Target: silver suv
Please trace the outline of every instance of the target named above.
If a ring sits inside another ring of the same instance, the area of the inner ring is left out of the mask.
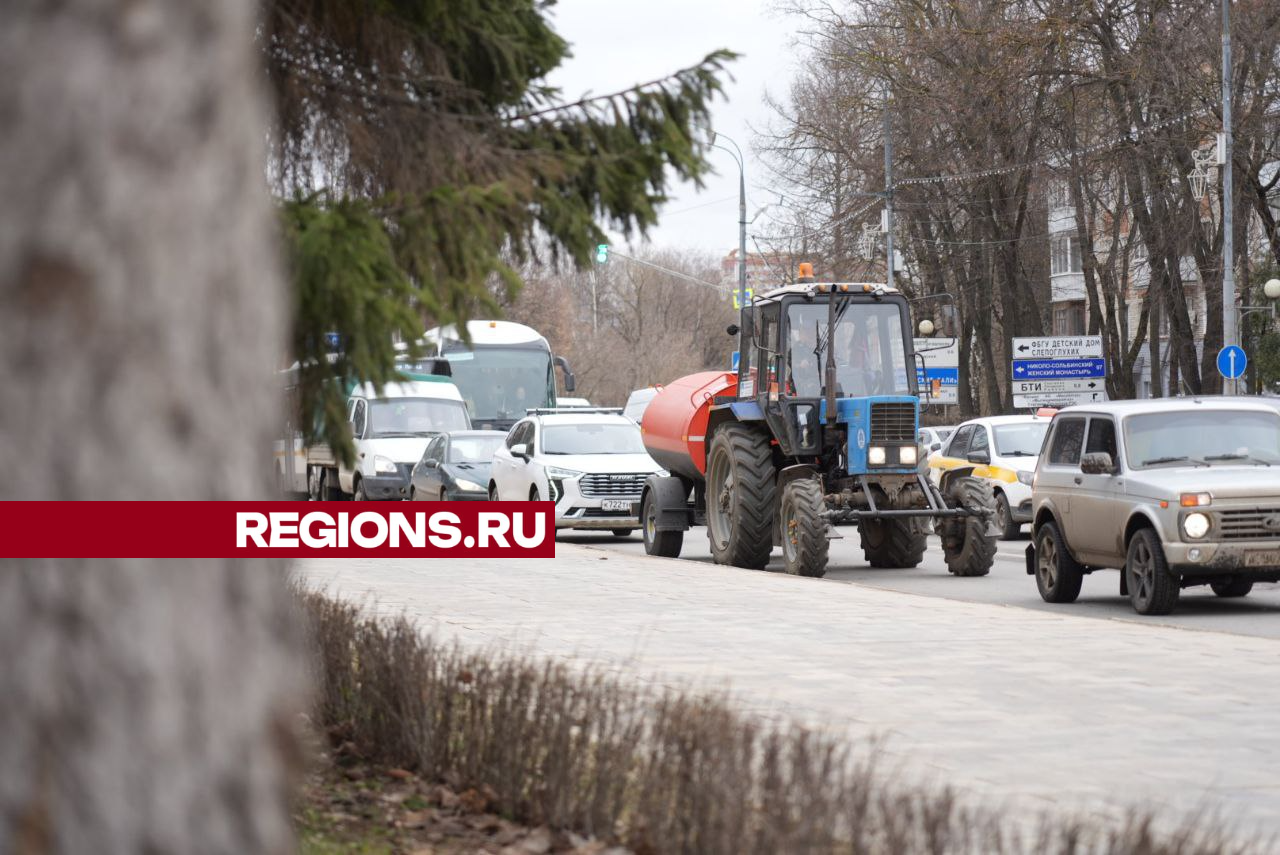
[[[1120,589],[1140,615],[1168,614],[1175,608],[1182,588],[1207,584],[1221,597],[1245,597],[1257,581],[1280,581],[1280,411],[1258,399],[1206,397],[1111,402],[1064,409],[1053,420],[1032,481],[1033,542],[1026,552],[1027,573],[1035,576],[1042,599],[1052,603],[1071,603],[1078,597],[1084,576],[1104,567],[1122,569]]]

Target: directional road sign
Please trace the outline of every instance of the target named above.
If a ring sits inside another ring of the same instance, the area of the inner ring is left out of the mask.
[[[1089,394],[1105,390],[1105,380],[1098,378],[1085,379],[1045,380],[1024,381],[1013,380],[1013,394],[1020,395],[1078,393]]]
[[[1013,397],[1013,404],[1016,409],[1029,409],[1050,406],[1059,408],[1069,406],[1107,400],[1106,392],[1100,389],[1094,392],[1038,393],[1022,395],[1016,393]]]
[[[1065,406],[1107,399],[1105,388],[1106,367],[1100,336],[1014,337],[1012,344],[1011,380],[1015,408],[1032,408],[1044,406]]]
[[[917,383],[922,404],[929,405],[958,404],[958,345],[954,340],[946,339],[915,338],[913,342],[913,350],[923,358],[926,367],[922,370],[918,360],[916,364]]]
[[[1103,356],[1101,336],[1070,336],[1068,337],[1017,337],[1012,340],[1012,359],[1065,359],[1098,358]]]
[[[1217,357],[1217,367],[1221,375],[1227,379],[1235,379],[1243,375],[1247,367],[1248,360],[1246,354],[1238,345],[1228,345],[1220,350]]]
[[[1077,358],[1073,359],[1014,359],[1012,371],[1014,381],[1027,380],[1074,379],[1083,378],[1105,378],[1105,361],[1101,358]]]

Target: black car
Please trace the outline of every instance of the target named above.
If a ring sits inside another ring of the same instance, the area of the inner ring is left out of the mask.
[[[506,438],[506,433],[499,431],[467,430],[439,434],[428,444],[421,459],[412,470],[409,491],[409,500],[487,500],[490,465],[494,452]]]

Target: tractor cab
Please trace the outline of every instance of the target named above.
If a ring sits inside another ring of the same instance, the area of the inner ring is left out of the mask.
[[[785,455],[796,457],[823,456],[835,450],[843,450],[847,471],[860,474],[870,470],[908,472],[915,471],[918,404],[908,301],[899,291],[880,284],[814,282],[809,265],[802,265],[798,282],[761,295],[744,314],[737,399],[754,402]]]

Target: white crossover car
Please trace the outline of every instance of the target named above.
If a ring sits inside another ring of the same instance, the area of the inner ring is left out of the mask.
[[[996,523],[1003,539],[1010,540],[1019,537],[1023,525],[1031,522],[1031,484],[1042,444],[1051,420],[1050,415],[1016,415],[979,418],[964,423],[955,429],[944,446],[927,460],[933,483],[939,483],[944,472],[959,468],[972,468],[972,475],[992,485],[996,501]]]
[[[556,528],[610,530],[617,536],[627,537],[640,525],[632,506],[640,500],[643,484],[651,473],[665,473],[644,450],[639,425],[616,412],[588,412],[574,410],[555,412],[534,412],[514,425],[502,446],[496,451],[490,468],[489,497],[495,500],[550,500],[556,503]]]

